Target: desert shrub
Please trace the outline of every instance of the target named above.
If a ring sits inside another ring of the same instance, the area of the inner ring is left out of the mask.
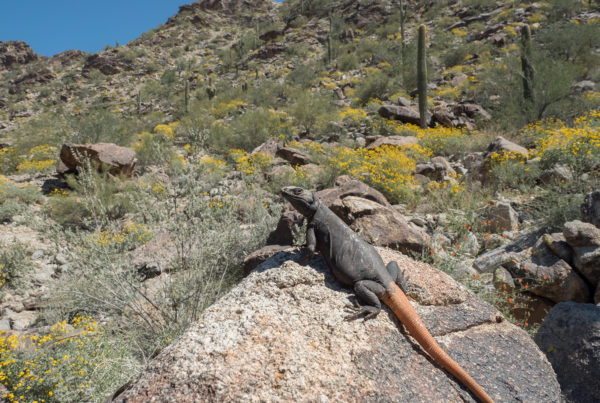
[[[201,174],[203,167],[197,168],[189,164],[171,185],[148,185],[142,199],[137,202],[135,211],[147,221],[146,225],[134,224],[135,231],[113,223],[92,233],[66,231],[65,235],[70,243],[78,246],[74,254],[73,270],[65,274],[65,279],[57,293],[52,305],[56,311],[85,312],[91,315],[110,316],[114,340],[125,345],[128,352],[140,358],[149,356],[179,334],[191,323],[196,320],[202,311],[239,279],[239,266],[243,258],[251,251],[261,246],[281,212],[258,190],[249,188],[237,195],[224,194],[210,198],[204,183],[197,180],[197,175]],[[169,273],[163,273],[151,289],[144,284],[145,276],[133,268],[126,251],[148,241],[144,234],[154,235],[153,227],[168,235],[168,244],[173,246],[173,254],[168,263]]]
[[[10,222],[15,215],[19,214],[25,209],[27,204],[39,201],[42,197],[38,187],[30,184],[20,185],[14,183],[2,175],[0,175],[0,222]]]
[[[249,151],[264,142],[270,137],[290,137],[294,131],[291,120],[285,112],[272,109],[265,109],[260,107],[255,109],[251,109],[240,115],[231,121],[216,121],[211,125],[210,134],[210,145],[218,150],[225,151],[229,149],[241,149]]]
[[[85,114],[68,116],[69,127],[73,130],[69,133],[68,140],[75,143],[88,143],[109,142],[124,146],[129,145],[134,128],[137,123],[133,120],[124,118],[118,114],[105,109],[95,109]],[[57,144],[53,143],[48,142],[48,144]]]
[[[136,135],[136,141],[133,146],[135,152],[138,160],[138,166],[143,169],[151,165],[163,165],[173,160],[175,156],[175,151],[172,144],[175,137],[174,128],[178,126],[178,122],[174,122],[167,125],[162,124],[155,126],[152,132],[143,132]]]
[[[293,85],[298,85],[302,88],[306,89],[310,87],[314,80],[320,68],[316,63],[307,63],[295,66],[295,68],[287,74],[285,79],[288,84]]]
[[[493,182],[496,187],[500,189],[506,189],[508,188],[517,189],[523,192],[529,192],[535,185],[540,173],[539,164],[527,164],[522,159],[516,158],[509,158],[503,161],[495,161],[490,167],[490,175],[493,179]],[[492,157],[494,160],[494,155]]]
[[[16,168],[19,173],[40,173],[47,172],[54,169],[58,153],[56,147],[48,145],[39,145],[29,150],[28,154],[25,158]]]
[[[408,147],[402,148],[391,146],[383,146],[370,150],[362,148],[354,150],[343,148],[336,149],[329,163],[329,169],[333,170],[336,175],[348,174],[367,183],[383,193],[393,204],[402,201],[407,201],[412,197],[415,186],[413,176],[417,161],[427,156],[431,153],[417,145]]]
[[[32,267],[31,262],[28,256],[26,245],[16,241],[10,244],[0,243],[0,287],[5,286],[16,287],[20,285],[20,281],[25,273]]]
[[[337,60],[337,66],[339,70],[344,71],[348,71],[357,69],[360,65],[360,62],[356,54],[352,50],[344,51],[347,48],[342,48],[339,53]]]
[[[356,88],[355,95],[361,105],[365,105],[372,99],[381,99],[388,89],[389,77],[384,72],[377,72],[377,73],[370,75]]]
[[[177,79],[177,75],[176,71],[172,70],[166,70],[161,76],[160,83],[166,86],[170,86],[174,84],[175,83]]]
[[[228,159],[234,164],[236,170],[237,170],[247,177],[252,177],[263,174],[271,165],[272,159],[270,155],[258,152],[259,153],[249,154],[245,151],[240,149],[230,149],[227,154]]]
[[[127,181],[112,177],[106,173],[102,174],[88,168],[80,171],[77,177],[71,175],[67,179],[67,183],[74,191],[67,194],[58,194],[50,198],[43,209],[49,217],[65,228],[95,228],[122,217],[133,209],[132,200],[135,194],[133,184]]]
[[[52,325],[48,331],[40,334],[31,333],[19,335],[0,332],[0,378],[9,392],[3,397],[9,402],[32,401],[46,402],[85,401],[101,402],[128,379],[129,375],[139,369],[140,365],[121,344],[117,344],[104,334],[104,329],[90,317],[77,314],[70,320],[63,320]]]
[[[305,130],[307,135],[317,137],[324,135],[323,131],[326,127],[330,119],[330,114],[333,108],[329,97],[319,95],[318,93],[303,92],[297,96],[296,101],[290,108],[290,114],[298,126],[302,126]]]
[[[14,147],[10,147],[0,149],[0,173],[10,173],[16,171],[17,167],[21,162],[23,158],[17,151]]]
[[[535,144],[540,160],[541,169],[547,169],[558,163],[569,167],[578,174],[588,170],[600,161],[600,111],[596,110],[585,114],[575,119],[571,125],[560,120],[552,119],[535,123],[526,127],[520,134],[525,139]]]

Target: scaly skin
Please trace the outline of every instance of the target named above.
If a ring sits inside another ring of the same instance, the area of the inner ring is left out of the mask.
[[[338,217],[319,201],[313,193],[298,187],[286,187],[282,189],[283,196],[308,220],[307,231],[307,247],[300,260],[301,264],[307,264],[316,249],[321,253],[331,271],[340,283],[354,288],[358,297],[365,305],[360,308],[359,312],[350,318],[354,318],[365,315],[365,319],[376,316],[381,310],[381,300],[391,309],[410,334],[433,359],[463,384],[482,402],[493,403],[491,398],[476,381],[443,350],[431,335],[403,292],[405,288],[405,279],[396,263],[392,262],[386,267],[374,247],[367,243],[354,232]]]

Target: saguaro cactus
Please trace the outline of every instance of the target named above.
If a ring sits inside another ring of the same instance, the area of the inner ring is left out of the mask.
[[[535,71],[531,62],[531,31],[529,25],[524,25],[521,29],[521,62],[523,78],[523,96],[526,101],[534,101],[534,92],[533,88],[534,84],[534,75]]]
[[[420,25],[418,32],[418,46],[417,69],[417,83],[419,103],[420,124],[421,128],[427,128],[427,72],[426,61],[425,38],[425,25]]]
[[[189,98],[190,100],[189,93],[189,82],[186,78],[185,80],[184,93],[184,101],[185,113],[188,113],[189,111]]]

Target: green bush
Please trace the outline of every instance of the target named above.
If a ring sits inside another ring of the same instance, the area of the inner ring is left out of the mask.
[[[28,204],[38,202],[42,197],[39,189],[37,186],[28,184],[24,186],[16,184],[1,175],[0,176],[0,223],[5,222],[10,222],[14,216],[23,212]]]
[[[0,286],[9,286],[12,288],[18,287],[20,284],[24,274],[32,267],[32,265],[27,253],[27,248],[24,244],[15,241],[15,242],[8,244],[0,243]]]
[[[44,207],[44,210],[49,217],[65,228],[93,228],[105,225],[109,222],[121,218],[133,209],[133,199],[135,195],[135,186],[130,182],[104,174],[97,173],[94,169],[82,169],[77,176],[69,176],[66,181],[73,190],[70,194],[52,196]]]
[[[384,72],[378,72],[368,77],[359,84],[356,89],[355,95],[358,99],[360,104],[364,105],[368,103],[370,99],[380,99],[387,93],[389,82],[389,77]]]

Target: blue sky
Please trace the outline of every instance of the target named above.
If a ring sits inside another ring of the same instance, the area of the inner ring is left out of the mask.
[[[0,0],[0,41],[17,40],[26,41],[36,53],[48,56],[70,49],[78,49],[89,52],[96,52],[108,44],[114,45],[117,40],[121,45],[136,38],[141,34],[165,22],[171,16],[177,13],[179,5],[194,2],[191,0]]]

